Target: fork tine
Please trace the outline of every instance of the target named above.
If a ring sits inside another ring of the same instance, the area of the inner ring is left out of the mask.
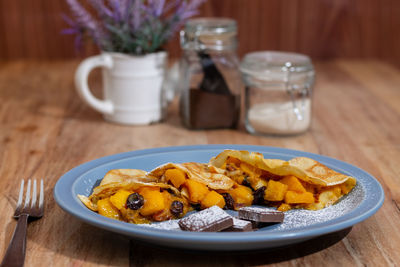
[[[27,206],[28,207],[30,199],[31,182],[31,178],[30,180],[29,178],[28,183],[26,191],[25,201],[24,206],[24,210]]]
[[[21,182],[19,194],[17,205],[17,209],[21,208],[22,201],[23,197],[24,185],[24,180],[21,180]]]
[[[31,208],[34,208],[36,206],[37,196],[37,184],[36,180],[37,179],[33,180],[33,188],[32,197],[31,204]]]
[[[44,192],[43,179],[41,179],[40,190],[39,205],[39,209],[43,209],[44,196]]]

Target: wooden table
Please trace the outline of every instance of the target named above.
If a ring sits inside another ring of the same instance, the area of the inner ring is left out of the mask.
[[[172,266],[206,265],[210,266],[253,265],[313,266],[322,263],[326,266],[391,266],[400,264],[400,101],[400,70],[384,62],[339,60],[316,63],[317,78],[314,99],[314,116],[311,130],[305,134],[293,137],[267,137],[253,136],[242,130],[191,131],[183,128],[180,122],[176,105],[171,106],[165,122],[149,126],[132,127],[122,126],[105,122],[99,114],[92,110],[79,99],[73,85],[73,75],[78,62],[13,62],[0,64],[0,205],[1,211],[0,224],[3,228],[0,235],[0,252],[4,254],[16,222],[11,217],[15,206],[20,180],[24,178],[45,178],[45,218],[31,223],[28,228],[26,266],[125,266],[129,265]],[[333,157],[355,165],[374,175],[384,187],[386,198],[383,207],[372,217],[350,229],[325,236],[290,247],[272,251],[257,251],[250,253],[207,253],[178,251],[146,245],[83,223],[60,209],[53,199],[53,187],[60,176],[75,166],[94,159],[116,153],[152,147],[222,143],[275,146],[308,151]],[[95,88],[99,75],[95,73],[91,80]]]

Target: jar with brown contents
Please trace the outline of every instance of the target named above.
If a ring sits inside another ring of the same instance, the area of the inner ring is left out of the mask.
[[[191,20],[185,25],[185,29],[181,33],[181,46],[183,50],[183,56],[180,62],[180,85],[181,93],[180,110],[183,124],[187,127],[192,129],[236,128],[239,119],[240,93],[242,85],[239,69],[239,62],[236,52],[237,42],[236,38],[237,30],[236,23],[234,20],[223,18],[199,18]]]

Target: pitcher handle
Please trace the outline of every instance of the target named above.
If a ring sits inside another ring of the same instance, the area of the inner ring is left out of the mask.
[[[113,61],[111,56],[102,54],[103,55],[93,56],[88,58],[83,61],[78,67],[75,74],[75,85],[78,93],[81,98],[85,102],[91,107],[97,111],[104,114],[112,114],[114,110],[114,107],[112,102],[108,100],[102,100],[95,97],[91,92],[88,85],[88,78],[89,74],[94,68],[99,67],[105,67],[110,69],[113,65]]]

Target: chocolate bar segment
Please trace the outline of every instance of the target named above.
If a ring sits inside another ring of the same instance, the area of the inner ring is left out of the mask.
[[[238,215],[240,219],[248,220],[256,222],[271,223],[276,223],[283,222],[284,218],[284,213],[280,211],[272,210],[267,208],[251,207],[244,207],[239,209],[238,214]]]
[[[253,229],[252,223],[249,221],[243,220],[236,218],[233,217],[233,225],[230,227],[222,231],[240,232],[245,232],[252,231]]]
[[[209,208],[193,214],[187,217],[183,218],[179,221],[179,225],[181,229],[186,231],[209,232],[217,232],[223,230],[232,226],[233,224],[233,218],[227,213],[222,209],[217,206],[213,206]]]

